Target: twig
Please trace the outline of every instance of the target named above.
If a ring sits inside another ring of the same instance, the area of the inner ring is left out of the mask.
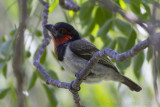
[[[143,24],[141,20],[138,20],[128,16],[127,14],[123,13],[123,11],[118,7],[112,3],[108,1],[99,0],[95,0],[97,1],[102,5],[110,9],[115,12],[117,12],[123,16],[123,18],[124,18],[129,21],[132,22],[133,22],[139,25],[143,28],[149,33],[151,37],[149,38],[148,39],[150,43],[147,43],[147,40],[146,43],[146,44],[150,45],[151,44],[153,45],[155,49],[154,53],[156,53],[156,50],[160,52],[160,46],[159,48],[160,44],[160,33],[155,34],[155,30],[157,26],[155,25],[157,24],[156,21],[156,9],[158,5],[159,7],[159,3],[154,1],[153,2],[153,6],[151,20],[151,25],[150,23],[147,27],[145,24]],[[157,102],[160,104],[160,97],[158,91],[157,76],[158,75],[156,75],[158,71],[157,66],[156,59],[154,59],[155,69],[154,88],[155,86],[154,90],[155,88],[155,93]],[[117,52],[113,53],[117,56],[113,58],[112,56],[112,58],[116,60],[117,59],[123,60],[123,52],[119,57],[118,59],[118,57],[116,54],[116,53]],[[131,52],[129,53],[129,52],[125,53],[127,52],[124,52],[124,59],[125,59],[125,57],[129,55],[130,54],[131,54]],[[135,49],[138,49],[138,47],[135,47]],[[154,54],[154,57],[156,57],[156,54]],[[128,53],[129,54],[128,55],[125,55],[126,54]],[[138,51],[136,52],[135,50],[136,54]],[[122,56],[121,59],[120,56],[121,56]]]
[[[83,69],[79,72],[78,72],[77,76],[78,75],[75,81],[73,82],[72,87],[76,89],[79,89],[80,84],[81,84],[83,79],[88,75],[90,71],[98,61],[102,58],[106,56],[108,56],[112,58],[117,61],[123,61],[128,59],[136,55],[141,51],[147,47],[151,45],[155,45],[152,43],[154,43],[154,39],[153,41],[152,36],[149,37],[149,38],[143,41],[142,41],[136,45],[131,49],[128,51],[122,53],[118,53],[115,51],[109,48],[106,48],[102,50],[95,53],[94,55],[88,62]],[[159,38],[159,42],[160,40],[160,33],[158,33],[154,35],[154,37]]]
[[[44,27],[45,24],[47,24],[48,10],[48,3],[43,1],[44,0],[40,0],[40,2],[44,5],[43,22],[42,27],[43,25],[43,32],[45,39],[42,45],[35,56],[34,60],[34,64],[37,68],[41,74],[45,79],[47,84],[52,84],[50,85],[56,86],[60,88],[63,88],[68,89],[72,92],[75,102],[76,103],[78,107],[83,107],[80,102],[80,98],[78,92],[79,89],[80,91],[80,86],[82,82],[83,79],[88,75],[90,71],[99,60],[103,57],[108,56],[112,58],[117,61],[121,61],[126,60],[134,56],[147,47],[151,45],[154,45],[154,40],[152,37],[160,38],[160,33],[155,34],[155,36],[152,36],[145,40],[139,43],[133,47],[133,48],[126,52],[120,54],[111,49],[107,48],[100,51],[96,52],[92,58],[91,58],[83,69],[77,73],[77,77],[76,78],[73,82],[69,83],[62,82],[55,80],[52,79],[46,72],[42,66],[39,61],[44,52],[44,50],[49,43],[51,39],[49,36],[45,36],[45,35],[49,35]],[[148,31],[149,31],[147,27],[142,23],[137,21],[138,20],[132,21],[140,25],[146,29]],[[115,8],[114,9],[112,5],[108,6],[113,9],[113,10],[122,14],[123,15],[119,9]],[[62,0],[60,0],[62,6],[64,3],[64,1]],[[129,19],[127,20],[132,20],[125,15],[123,16]]]
[[[107,8],[111,9],[113,11],[118,13],[122,15],[122,17],[131,22],[135,23],[139,25],[146,30],[149,34],[153,34],[151,30],[150,31],[149,27],[147,27],[144,23],[143,25],[142,21],[131,17],[123,12],[121,9],[109,1],[107,0],[103,1],[105,0],[94,0],[96,1]]]
[[[25,99],[23,93],[23,74],[22,76],[23,68],[23,53],[24,47],[23,49],[24,41],[24,32],[26,27],[27,13],[27,0],[22,0],[24,1],[19,0],[18,2],[19,8],[19,13],[20,19],[19,26],[16,37],[15,48],[14,53],[12,67],[13,65],[13,71],[16,77],[17,81],[17,91],[18,103],[18,107],[25,107]]]
[[[139,25],[147,31],[152,37],[150,37],[152,44],[155,48],[155,52],[153,53],[156,53],[156,50],[160,52],[160,37],[155,35],[158,35],[156,34],[155,34],[155,30],[157,26],[156,23],[157,25],[156,20],[156,9],[158,5],[159,7],[159,3],[155,1],[153,1],[153,6],[151,20],[151,25],[150,23],[147,27],[145,24],[143,24],[141,20],[138,20],[128,16],[127,14],[123,13],[123,11],[118,7],[112,3],[106,0],[107,1],[99,0],[95,0],[97,1],[102,5],[110,9],[115,12],[117,12],[123,16],[123,18],[124,18],[129,21],[132,22],[133,22]],[[156,75],[155,76],[154,83],[156,98],[158,103],[160,104],[160,97],[158,93],[157,77],[157,75]],[[155,69],[155,74],[156,74],[156,73],[158,69],[156,68]],[[155,54],[154,55],[156,58]],[[154,64],[156,64],[155,62]],[[154,66],[156,67],[156,65]],[[123,57],[122,58],[123,60]]]
[[[153,61],[154,61],[153,65],[154,71],[154,77],[153,75],[154,79],[154,87],[156,99],[158,104],[160,105],[160,98],[158,88],[158,83],[157,79],[158,81],[157,75],[158,77],[158,68],[157,64],[158,65],[157,60],[157,56],[156,52],[157,52],[155,49],[154,53],[154,57]]]
[[[49,5],[48,3],[43,1],[44,0],[39,0],[44,6],[43,17],[42,21],[43,20],[42,24],[43,28],[43,34],[45,39],[43,43],[36,54],[34,58],[34,64],[37,68],[38,70],[45,79],[47,84],[54,85],[52,86],[57,86],[59,88],[64,88],[69,90],[72,92],[75,102],[76,103],[78,107],[83,107],[80,103],[80,98],[78,92],[75,92],[71,90],[70,89],[71,83],[67,83],[58,81],[57,80],[53,80],[45,70],[40,63],[40,58],[41,58],[43,54],[45,49],[50,42],[51,38],[48,34],[48,32],[44,26],[46,24],[47,24],[48,15],[48,11]]]
[[[77,11],[81,8],[72,0],[59,0],[60,6],[68,10],[72,10],[76,12]]]
[[[153,65],[154,69],[153,70],[154,74],[153,72],[153,77],[154,81],[153,79],[154,83],[154,90],[156,98],[156,100],[159,106],[160,106],[160,97],[158,89],[158,76],[157,78],[158,74],[158,70],[159,72],[158,68],[157,55],[159,55],[155,53],[159,51],[160,51],[159,44],[160,46],[160,42],[158,41],[157,43],[157,38],[153,37],[151,38],[156,38],[152,41],[154,41],[154,52]],[[156,20],[157,6],[156,8],[157,2],[154,2],[153,5],[152,14],[151,19],[152,25],[151,23],[152,32],[154,33],[156,29]]]

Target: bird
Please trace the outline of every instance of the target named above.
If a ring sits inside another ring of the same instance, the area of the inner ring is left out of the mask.
[[[81,38],[77,30],[71,25],[67,23],[63,22],[59,22],[55,24],[46,24],[45,27],[49,32],[51,34],[54,45],[54,52],[57,58],[60,62],[66,71],[70,72],[75,75],[75,74],[83,68],[94,54],[98,51],[100,51],[92,43],[86,40]],[[100,59],[96,65],[91,69],[89,74],[87,75],[83,81],[86,83],[96,83],[100,82],[104,80],[110,80],[114,81],[119,82],[125,85],[132,91],[134,91],[139,92],[142,88],[137,84],[127,77],[121,74],[117,68],[110,60],[108,57],[103,57],[105,58]]]

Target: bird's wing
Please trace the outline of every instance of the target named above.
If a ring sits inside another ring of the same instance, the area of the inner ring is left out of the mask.
[[[83,39],[79,39],[81,40],[78,40],[70,42],[70,48],[73,53],[78,56],[84,59],[88,60],[93,56],[95,52],[99,51],[93,44]],[[119,72],[118,70],[108,58],[109,57],[105,57],[101,59],[101,61],[100,59],[98,63],[103,64],[105,66],[109,67],[113,69],[117,72]]]

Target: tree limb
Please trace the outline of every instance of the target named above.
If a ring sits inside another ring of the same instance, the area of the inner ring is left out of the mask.
[[[81,8],[72,0],[59,0],[60,6],[64,8],[64,9],[71,10],[75,11],[75,12],[79,10]]]
[[[133,47],[133,48],[126,52],[120,54],[111,49],[107,48],[100,51],[96,52],[92,58],[91,58],[83,69],[77,73],[76,78],[73,82],[69,83],[57,81],[58,80],[53,80],[44,69],[40,63],[40,59],[43,54],[46,47],[49,43],[51,39],[47,32],[47,31],[44,26],[46,23],[47,25],[48,9],[48,3],[43,1],[44,0],[40,0],[40,2],[44,5],[43,20],[42,27],[43,25],[43,32],[45,39],[43,43],[37,53],[34,58],[34,64],[37,68],[38,70],[45,79],[47,84],[52,84],[50,85],[56,86],[60,88],[63,88],[68,89],[72,92],[75,102],[76,103],[78,107],[83,107],[83,106],[80,102],[80,98],[78,92],[80,90],[80,86],[84,78],[88,75],[90,71],[99,60],[103,57],[108,56],[112,58],[117,61],[123,61],[128,59],[136,55],[141,51],[147,47],[151,45],[154,45],[154,42],[152,37],[156,37],[156,38],[160,39],[160,33],[155,34],[155,36],[151,36],[147,39],[139,43]],[[110,7],[113,11],[118,12],[125,18],[130,21],[131,21],[140,25],[149,32],[150,32],[148,28],[142,23],[137,20],[133,20],[129,18],[120,10],[116,8],[112,5],[109,5],[109,9]],[[60,0],[60,4],[62,7],[65,3],[64,2],[64,0]],[[103,3],[103,1],[100,2]],[[106,5],[105,2],[104,5]],[[70,9],[72,8],[67,8]],[[71,0],[67,0],[69,1]]]
[[[12,65],[13,67],[13,71],[16,77],[17,81],[17,91],[18,103],[18,107],[25,107],[25,99],[23,93],[23,73],[22,75],[23,71],[23,53],[24,47],[23,49],[24,45],[24,32],[26,27],[27,13],[27,0],[20,0],[18,1],[19,9],[19,15],[20,19],[19,26],[16,37],[15,44],[15,48],[13,57],[13,61]]]
[[[153,73],[154,71],[153,76],[154,86],[154,90],[156,98],[156,100],[159,106],[160,106],[160,98],[158,88],[158,76],[157,78],[158,74],[158,70],[159,72],[158,67],[158,60],[157,62],[158,58],[157,60],[158,52],[157,54],[158,50],[160,53],[160,47],[159,49],[160,43],[158,38],[158,40],[157,42],[157,37],[156,39],[154,35],[153,39],[154,37],[153,42],[154,40],[154,50],[153,65]],[[158,2],[154,2],[153,4],[152,15],[151,20],[152,24],[150,25],[152,29],[152,32],[155,32],[156,28],[156,15],[157,11],[156,13],[157,9],[157,5],[156,7],[157,3]]]
[[[156,27],[158,27],[156,21],[156,9],[158,5],[159,7],[159,3],[155,1],[151,1],[153,2],[153,6],[151,19],[151,23],[147,26],[144,24],[143,23],[141,20],[135,19],[131,17],[130,18],[127,14],[123,13],[123,11],[118,7],[109,1],[105,0],[107,1],[101,0],[95,0],[98,2],[102,5],[106,7],[107,8],[111,9],[111,10],[120,14],[121,14],[122,17],[131,22],[133,22],[139,25],[146,30],[151,37],[148,38],[150,42],[151,43],[146,43],[149,45],[153,44],[151,45],[153,45],[155,49],[154,53],[156,53],[156,51],[159,51],[160,53],[160,46],[159,48],[160,44],[160,33],[155,34]],[[160,98],[158,90],[157,77],[157,75],[155,75],[154,80],[155,94],[157,102],[160,104]],[[155,69],[154,70],[155,74],[157,74],[158,70],[156,67],[157,67],[156,59],[153,59],[154,61],[155,66],[154,64]],[[154,57],[156,57],[156,54],[154,54]],[[135,49],[139,49],[137,48],[139,47],[135,48]],[[121,55],[123,56],[123,52]],[[123,61],[123,57],[121,57],[122,59]],[[116,58],[111,57],[114,59]],[[126,54],[125,52],[124,55]],[[129,52],[128,55],[130,54]],[[116,54],[115,52],[114,54]],[[116,57],[118,57],[117,55]],[[118,59],[119,61],[119,58]]]
[[[101,58],[108,56],[117,61],[123,61],[128,59],[136,55],[141,51],[147,47],[151,45],[153,45],[154,41],[152,38],[153,37],[159,38],[159,42],[160,40],[160,33],[158,33],[153,36],[151,36],[147,39],[143,41],[142,41],[136,45],[131,49],[128,51],[121,53],[119,53],[109,48],[106,48],[95,53],[93,57],[92,57],[81,71],[79,71],[77,75],[78,75],[76,79],[73,83],[72,86],[73,88],[78,89],[80,85],[81,84],[83,79],[88,75],[90,71]]]
[[[158,104],[160,105],[160,99],[158,87],[158,80],[157,75],[158,77],[158,70],[159,72],[158,67],[158,61],[156,60],[158,60],[157,56],[158,56],[156,49],[154,52],[153,65],[154,74],[153,72],[154,83],[154,88],[156,99]]]
[[[52,79],[42,66],[40,62],[40,58],[41,58],[43,54],[45,49],[50,42],[51,38],[48,34],[48,32],[44,26],[46,24],[47,24],[48,15],[48,11],[49,5],[48,3],[43,1],[44,0],[39,0],[44,6],[43,17],[42,22],[43,20],[42,24],[43,28],[43,34],[45,39],[43,43],[36,54],[34,58],[34,64],[37,68],[38,70],[45,79],[47,84],[52,84],[50,85],[57,86],[59,88],[64,88],[69,90],[72,92],[75,102],[76,103],[78,107],[83,107],[83,105],[81,105],[80,100],[80,98],[78,92],[75,92],[71,90],[70,89],[71,83],[59,82],[61,81],[54,80]]]
[[[107,0],[103,1],[105,0],[94,0],[96,1],[103,6],[105,6],[105,7],[110,9],[111,10],[120,14],[121,14],[122,17],[127,20],[131,22],[135,23],[139,25],[146,30],[149,34],[153,34],[151,29],[144,24],[143,25],[142,21],[135,18],[131,17],[123,12],[121,9],[109,1]]]

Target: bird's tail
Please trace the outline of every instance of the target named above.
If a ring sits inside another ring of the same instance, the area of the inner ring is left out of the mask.
[[[128,78],[122,75],[123,77],[123,79],[122,83],[126,85],[130,88],[130,90],[138,92],[142,89],[140,86]]]

